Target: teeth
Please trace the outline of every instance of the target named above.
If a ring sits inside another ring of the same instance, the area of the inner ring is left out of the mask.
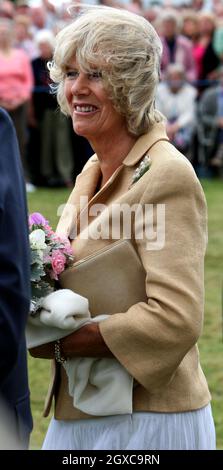
[[[93,106],[75,106],[75,110],[78,112],[92,112],[96,110],[97,108]]]

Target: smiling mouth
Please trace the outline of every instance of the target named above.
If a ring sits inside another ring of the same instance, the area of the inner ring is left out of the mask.
[[[90,113],[95,112],[99,109],[95,106],[91,105],[84,105],[82,106],[78,105],[74,105],[74,108],[75,112],[80,113]]]

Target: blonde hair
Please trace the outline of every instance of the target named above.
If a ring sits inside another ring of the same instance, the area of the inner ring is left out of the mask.
[[[70,60],[75,56],[80,67],[86,74],[97,68],[102,74],[103,84],[111,99],[116,110],[126,118],[127,127],[130,133],[137,136],[147,132],[154,123],[163,120],[162,115],[155,108],[155,99],[156,89],[159,79],[160,59],[162,51],[161,42],[156,32],[149,22],[142,17],[126,11],[108,7],[96,6],[84,10],[74,21],[59,32],[56,38],[56,44],[53,61],[49,66],[51,78],[56,84],[57,99],[63,113],[69,115],[69,108],[64,93],[65,72]]]

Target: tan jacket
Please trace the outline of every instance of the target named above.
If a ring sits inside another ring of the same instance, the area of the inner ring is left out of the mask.
[[[201,333],[204,307],[203,267],[207,238],[206,226],[207,222],[206,205],[203,191],[191,165],[168,141],[158,139],[167,139],[164,126],[161,122],[155,125],[149,133],[140,137],[121,165],[101,190],[95,194],[100,175],[100,167],[96,154],[91,158],[78,178],[74,189],[68,201],[69,210],[65,209],[58,226],[58,232],[72,236],[74,216],[80,212],[80,196],[87,195],[90,200],[88,207],[81,210],[88,211],[94,203],[102,203],[111,208],[112,203],[141,204],[165,204],[165,244],[160,250],[147,250],[145,239],[136,240],[133,233],[132,242],[146,271],[146,290],[149,303],[141,302],[131,306],[127,311],[113,314],[100,324],[100,330],[105,342],[116,357],[136,380],[133,396],[133,411],[178,412],[199,409],[209,402],[210,396],[206,380],[199,363],[199,355],[196,343]],[[59,367],[56,375],[54,362],[52,381],[46,403],[45,416],[49,411],[52,395],[57,389],[56,396],[55,418],[60,419],[82,419],[90,417],[72,407],[72,403],[67,391],[67,380],[64,371]],[[77,261],[115,241],[111,239],[82,239],[78,237],[72,242]],[[147,150],[152,162],[149,170],[131,187],[132,176]],[[99,217],[93,216],[90,223],[94,233]]]

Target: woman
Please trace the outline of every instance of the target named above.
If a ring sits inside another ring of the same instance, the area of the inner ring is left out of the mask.
[[[9,112],[16,129],[25,177],[28,182],[29,178],[29,172],[26,157],[27,129],[27,107],[31,96],[33,84],[33,76],[31,66],[28,57],[24,51],[17,49],[13,47],[13,33],[14,23],[10,20],[1,17],[0,22],[0,106]],[[32,184],[28,184],[27,189],[33,190]]]
[[[198,89],[201,95],[205,89],[209,87],[214,85],[217,78],[217,70],[220,64],[219,58],[214,50],[213,43],[214,34],[216,29],[216,20],[214,15],[206,12],[202,12],[199,16],[198,21],[198,31],[199,35],[198,39],[193,47],[193,54],[198,72]]]
[[[127,11],[98,7],[82,13],[76,20],[59,33],[50,76],[58,85],[58,100],[63,111],[71,115],[75,132],[86,137],[96,153],[86,165],[79,177],[59,223],[58,233],[70,235],[76,260],[94,258],[96,252],[101,254],[119,242],[119,270],[114,260],[110,273],[105,273],[101,262],[101,269],[106,284],[110,275],[110,292],[104,293],[105,287],[101,282],[101,296],[114,297],[114,303],[126,295],[123,285],[129,274],[129,259],[123,256],[121,243],[129,228],[124,222],[119,228],[112,218],[112,210],[121,206],[131,210],[135,207],[150,210],[153,206],[156,213],[154,219],[156,240],[154,240],[149,217],[147,234],[140,234],[139,223],[146,229],[146,221],[130,217],[130,240],[145,270],[145,284],[147,299],[115,312],[102,322],[85,326],[78,331],[64,338],[56,349],[57,373],[53,377],[54,387],[49,390],[56,398],[55,417],[51,422],[43,448],[51,449],[214,449],[215,435],[210,405],[210,396],[205,378],[199,364],[196,342],[201,332],[203,311],[203,263],[206,244],[206,206],[202,189],[190,164],[168,141],[161,115],[154,107],[154,99],[159,76],[159,65],[162,47],[156,32],[146,20]],[[134,379],[132,414],[103,417],[92,417],[74,409],[68,393],[66,377],[60,362],[69,357],[116,357]],[[54,342],[31,350],[33,356],[49,359],[54,357]],[[71,287],[68,274],[61,282],[62,287]],[[107,219],[109,225],[100,238],[100,228]],[[116,279],[120,272],[124,274],[121,287]],[[45,415],[49,412],[50,400],[48,400]],[[86,293],[90,286],[86,285]]]
[[[47,66],[47,62],[52,59],[55,40],[54,34],[50,31],[46,30],[41,30],[36,35],[36,40],[39,50],[39,57],[32,61],[35,87],[33,91],[33,100],[34,124],[36,124],[36,129],[31,129],[35,131],[39,130],[39,149],[35,137],[35,132],[32,133],[32,138],[31,147],[38,150],[40,162],[40,174],[43,178],[43,182],[49,186],[64,185],[71,186],[74,167],[70,123],[61,113],[56,112],[57,104],[55,97],[51,92],[50,85],[50,81]]]
[[[197,94],[196,89],[185,80],[185,72],[183,66],[179,64],[171,64],[167,67],[165,81],[160,83],[157,90],[156,101],[156,105],[159,111],[163,113],[167,119],[167,133],[170,140],[176,147],[179,150],[188,155],[192,140],[192,136],[195,129],[196,119],[195,121],[196,112],[195,103]]]
[[[160,23],[160,30],[161,38],[163,46],[163,51],[161,63],[161,68],[162,74],[165,74],[167,68],[169,64],[174,63],[180,63],[184,68],[187,81],[193,82],[196,78],[196,74],[195,63],[193,58],[192,49],[192,43],[189,39],[184,36],[180,34],[180,20],[178,15],[174,12],[170,10],[166,10],[161,16]]]

